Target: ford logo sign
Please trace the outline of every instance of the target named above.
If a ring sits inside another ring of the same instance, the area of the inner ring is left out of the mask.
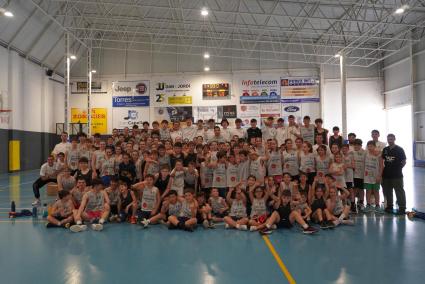
[[[283,109],[287,112],[296,112],[300,110],[300,108],[296,106],[288,106]]]

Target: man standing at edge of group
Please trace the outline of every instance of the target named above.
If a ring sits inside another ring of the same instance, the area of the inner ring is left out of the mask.
[[[394,143],[396,139],[394,134],[388,134],[387,138],[388,146],[383,149],[382,156],[384,162],[383,179],[382,183],[384,195],[386,199],[387,204],[385,210],[388,213],[393,213],[393,189],[394,189],[396,196],[399,209],[397,213],[401,215],[405,214],[406,206],[406,198],[404,189],[402,168],[406,165],[406,156],[404,150],[399,146]]]
[[[62,132],[61,135],[61,142],[55,145],[55,146],[52,152],[52,155],[56,158],[57,155],[62,152],[62,153],[66,154],[71,148],[71,144],[72,143],[68,142],[68,133],[66,132]]]

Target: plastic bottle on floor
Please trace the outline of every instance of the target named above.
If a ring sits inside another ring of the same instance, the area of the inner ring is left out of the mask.
[[[48,215],[48,210],[47,205],[45,202],[43,205],[42,218],[45,219],[46,219]]]
[[[38,208],[34,206],[32,209],[32,214],[33,218],[37,218],[38,217],[37,212],[38,214],[37,209]]]

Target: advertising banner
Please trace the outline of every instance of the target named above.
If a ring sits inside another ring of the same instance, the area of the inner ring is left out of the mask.
[[[281,78],[281,102],[290,104],[297,103],[305,103],[318,102],[320,101],[319,90],[319,80],[316,78]]]
[[[278,77],[274,79],[270,78],[257,78],[254,77],[250,78],[244,78],[238,79],[238,87],[240,98],[240,103],[243,104],[272,103],[280,103],[280,86]]]
[[[71,94],[87,94],[88,92],[88,82],[86,81],[72,81],[74,82],[70,82],[71,88]],[[99,93],[107,94],[107,81],[92,81],[92,86],[91,90],[92,94]]]
[[[275,117],[276,118],[280,117],[281,113],[281,104],[261,104],[260,110],[260,114],[261,118]]]
[[[238,112],[238,117],[242,119],[244,126],[249,126],[250,124],[250,120],[253,118],[257,119],[259,125],[260,123],[260,105],[254,105],[250,104],[252,105],[239,105]]]
[[[217,107],[215,106],[204,106],[200,107],[195,107],[193,108],[194,114],[195,122],[200,119],[204,120],[205,121],[211,119],[217,120]]]
[[[176,121],[180,122],[184,120],[185,118],[189,117],[193,117],[193,114],[192,107],[182,106],[184,107],[155,107],[154,110],[153,120],[156,121],[161,122],[162,120],[166,120],[174,122]]]
[[[91,111],[91,133],[107,134],[107,109],[105,108],[92,108]]]
[[[289,115],[293,115],[295,118],[295,120],[296,122],[301,124],[302,122],[302,108],[301,104],[291,104],[283,105],[282,103],[282,119],[283,117],[286,123],[288,121],[288,117]]]
[[[133,125],[137,125],[141,128],[144,121],[149,121],[149,108],[145,107],[139,107],[137,108],[113,108],[113,128],[122,129],[126,127],[132,128]]]
[[[229,119],[233,119],[237,118],[237,109],[236,105],[229,105],[225,106],[218,106],[217,109],[217,113],[218,119],[222,119],[224,118]]]
[[[190,95],[191,89],[191,85],[187,79],[179,78],[161,78],[157,79],[154,79],[153,84],[152,93],[153,91],[153,104],[156,106],[176,105],[183,104],[192,104],[192,98]]]
[[[202,87],[202,91],[203,99],[206,100],[226,99],[230,99],[230,84],[228,83],[216,83],[212,84],[203,84]]]
[[[150,101],[149,94],[149,81],[144,81],[121,81],[113,82],[112,89],[112,107],[132,107],[149,106]]]
[[[71,123],[88,123],[87,109],[76,108],[71,108]]]

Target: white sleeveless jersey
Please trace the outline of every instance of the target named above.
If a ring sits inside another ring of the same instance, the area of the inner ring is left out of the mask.
[[[238,200],[234,199],[232,202],[230,210],[229,216],[239,218],[247,217],[246,207],[245,206],[242,200]]]
[[[333,176],[335,179],[336,185],[342,187],[346,187],[345,174],[341,174],[343,175],[333,175]],[[331,166],[332,171],[339,171],[343,169],[344,165],[344,163],[339,163],[333,162]]]
[[[352,165],[353,156],[353,152],[348,152],[346,156],[345,154],[343,157],[345,166],[346,166],[345,173],[345,181],[348,183],[353,183],[354,179],[354,170],[351,168],[346,168],[349,166],[351,167]]]
[[[141,210],[144,211],[152,211],[155,207],[157,200],[157,198],[158,188],[154,186],[150,188],[145,187],[143,190],[143,193],[141,203]]]
[[[86,212],[91,211],[103,211],[104,207],[104,196],[102,191],[97,192],[97,193],[93,191],[90,191],[86,193],[88,197],[87,202],[87,204],[85,210]]]
[[[214,169],[208,167],[203,163],[202,163],[200,171],[201,171],[201,176],[204,181],[204,185],[202,185],[206,188],[211,188],[212,186],[213,179],[213,175]]]
[[[309,142],[312,146],[314,143],[314,134],[315,128],[313,125],[309,125],[309,127],[307,128],[304,126],[302,126],[298,129],[300,129],[300,133],[302,137],[305,142]]]
[[[329,171],[329,167],[331,163],[331,160],[329,156],[325,156],[323,160],[322,159],[320,156],[315,156],[316,167],[316,171],[319,176],[325,176]]]
[[[247,161],[240,162],[239,165],[239,176],[240,180],[247,180],[248,177],[250,173],[249,168],[249,164],[250,164],[249,160],[245,160]]]
[[[264,180],[265,174],[265,169],[260,157],[255,160],[254,161],[250,160],[249,169],[249,174],[255,176],[257,181],[259,181]]]
[[[111,176],[115,174],[115,158],[113,157],[111,157],[108,159],[105,158],[102,163],[100,170],[101,176]]]
[[[222,163],[218,163],[216,168],[213,171],[213,181],[212,186],[214,187],[221,188],[225,188],[226,186],[227,181],[226,174],[226,164]]]
[[[252,204],[251,209],[251,213],[250,217],[252,218],[256,216],[258,216],[257,217],[262,215],[267,214],[267,210],[266,203],[264,199],[260,199],[254,198]]]
[[[228,163],[226,172],[227,182],[227,186],[230,187],[235,187],[239,182],[240,181],[239,176],[239,168],[238,164],[234,164]]]
[[[117,190],[111,190],[108,192],[108,196],[110,201],[110,205],[116,205],[118,204],[120,192],[119,189],[115,189]]]
[[[371,184],[376,184],[377,182],[376,180],[379,174],[380,161],[379,156],[372,155],[368,153],[366,153],[365,160],[364,182],[364,183]]]
[[[283,175],[281,174],[283,173],[282,166],[282,155],[280,151],[273,151],[271,152],[270,153],[270,157],[268,161],[267,162],[267,172],[269,176]]]
[[[105,158],[105,153],[104,151],[96,150],[93,154],[96,158],[96,162],[95,166],[97,170],[99,170]]]
[[[76,170],[78,167],[78,161],[80,157],[80,151],[77,149],[70,149],[67,153],[67,164],[71,170]]]
[[[313,153],[309,153],[307,154],[301,153],[300,156],[300,171],[301,171],[305,173],[312,173],[316,171],[315,166],[315,158]]]
[[[168,215],[171,216],[178,216],[180,212],[182,207],[182,203],[179,201],[177,201],[177,202],[173,204],[171,203],[168,204]]]
[[[179,213],[179,217],[191,218],[192,216],[192,212],[190,206],[186,200],[183,200],[181,206],[180,212]]]
[[[173,181],[171,185],[171,190],[173,190],[177,191],[178,196],[183,196],[184,192],[184,171],[175,171],[175,175],[173,179]]]
[[[215,197],[210,197],[210,202],[213,213],[219,213],[224,207],[223,203],[224,199],[224,198],[220,197],[214,198]]]
[[[157,163],[150,163],[146,171],[147,174],[154,175],[154,176],[159,173],[160,169],[159,164]]]
[[[365,158],[366,152],[362,149],[358,151],[352,151],[355,163],[354,176],[354,178],[363,179],[364,177],[364,173],[365,169],[364,165],[365,161]]]
[[[283,173],[287,173],[291,175],[291,176],[295,176],[299,174],[299,163],[296,151],[289,151],[291,152],[284,151],[283,154]]]

